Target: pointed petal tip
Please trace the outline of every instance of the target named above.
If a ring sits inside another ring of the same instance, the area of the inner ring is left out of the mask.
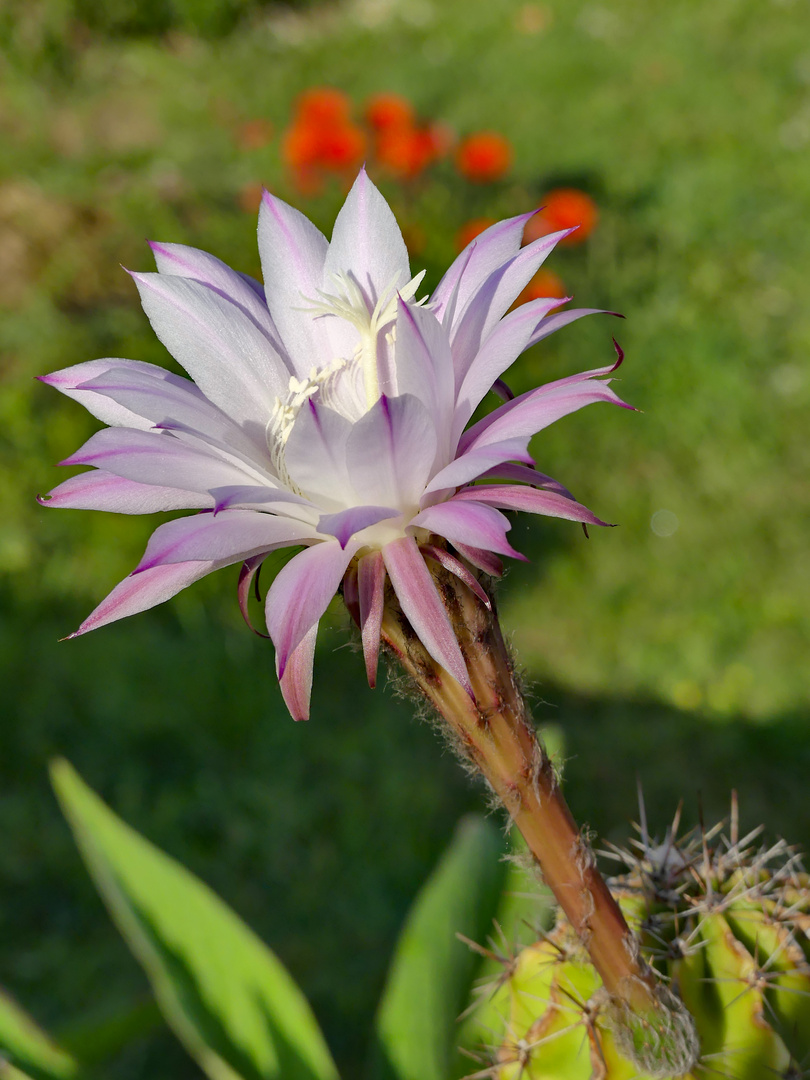
[[[624,360],[625,355],[624,351],[618,343],[615,337],[612,337],[613,346],[617,355],[617,359],[610,371],[614,371],[618,369]]]

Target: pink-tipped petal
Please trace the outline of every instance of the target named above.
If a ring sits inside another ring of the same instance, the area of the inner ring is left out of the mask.
[[[561,328],[583,317],[593,314],[605,314],[620,318],[624,317],[618,313],[602,309],[570,309],[551,314],[538,325],[528,342],[527,349]],[[615,370],[616,365],[608,370]]]
[[[471,505],[485,504],[490,507],[499,507],[503,509],[523,511],[596,525],[605,526],[609,524],[596,517],[591,511],[571,498],[554,491],[540,490],[523,486],[503,485],[479,485],[461,490],[454,498],[453,502],[470,501]]]
[[[353,543],[344,549],[335,541],[325,541],[308,548],[294,557],[277,575],[268,592],[266,600],[266,615],[267,627],[276,649],[279,675],[283,675],[291,655],[314,625],[318,623],[336,592],[346,570],[355,553],[357,545]]]
[[[91,465],[111,473],[140,483],[204,493],[217,486],[243,486],[257,483],[257,476],[247,467],[224,460],[215,449],[189,445],[170,435],[154,431],[141,431],[122,428],[105,428],[93,435],[80,449],[59,464],[67,466],[78,465]]]
[[[149,609],[166,601],[191,584],[227,563],[193,561],[157,566],[140,574],[129,576],[119,583],[70,637],[74,638],[105,625]]]
[[[524,436],[470,450],[458,457],[434,476],[425,489],[425,494],[456,488],[485,474],[494,467],[499,466],[506,462],[519,461],[530,465],[533,460],[527,449],[528,437]]]
[[[38,496],[37,501],[44,506],[60,508],[86,509],[125,514],[145,514],[175,510],[209,508],[214,504],[211,495],[167,487],[162,487],[139,483],[116,476],[103,470],[95,470],[72,477],[56,487],[47,496]]]
[[[428,508],[411,520],[409,528],[423,528],[440,535],[455,545],[460,544],[470,547],[480,548],[525,561],[525,557],[511,547],[505,536],[511,527],[509,520],[490,505],[462,500],[456,497]],[[473,488],[466,491],[487,490],[484,488]]]
[[[420,546],[420,550],[425,557],[433,559],[461,580],[482,602],[489,610],[493,606],[489,597],[473,574],[454,556],[446,550],[434,545],[424,544]]]
[[[388,543],[382,551],[386,569],[405,616],[431,656],[473,697],[472,690],[463,656],[446,611],[415,540],[410,536]]]
[[[369,685],[373,690],[376,685],[380,640],[384,601],[384,590],[386,573],[384,560],[380,551],[375,551],[360,559],[358,565],[358,592],[361,633],[366,672]]]
[[[580,380],[562,385],[548,386],[526,393],[499,407],[465,432],[459,443],[459,450],[462,454],[472,449],[514,438],[534,435],[557,420],[578,410],[589,404],[602,401],[619,405],[626,408],[633,408],[620,399],[605,381]]]
[[[240,570],[237,588],[237,597],[239,606],[244,622],[253,633],[260,637],[269,639],[269,635],[255,628],[250,618],[248,604],[251,588],[262,563],[266,557],[266,552],[246,559]]]
[[[196,560],[207,560],[231,562],[242,561],[254,555],[280,547],[313,541],[315,535],[312,526],[302,522],[247,510],[225,510],[216,515],[207,512],[166,522],[152,533],[143,557],[133,573],[138,574],[158,565]]]
[[[85,384],[100,376],[117,376],[137,372],[141,375],[151,377],[176,387],[184,386],[201,401],[206,400],[199,389],[192,383],[157,366],[137,361],[114,358],[106,358],[77,364],[48,375],[38,376],[39,381],[53,387],[81,404],[94,416],[110,426],[119,426],[144,430],[151,429],[153,422],[105,395],[89,390]]]
[[[319,518],[317,527],[319,533],[334,536],[344,549],[352,536],[366,528],[385,520],[400,517],[400,512],[389,507],[371,506],[360,506],[351,508],[333,514],[323,515]]]
[[[242,486],[227,486],[212,488],[210,494],[214,500],[214,513],[227,509],[249,509],[282,514],[315,524],[319,513],[310,501],[284,488],[272,488],[262,485],[246,485]]]
[[[460,388],[461,380],[487,337],[559,241],[574,230],[569,229],[544,236],[528,245],[506,263],[491,273],[478,290],[471,295],[463,311],[457,319],[452,339],[453,356],[456,369],[456,385]]]
[[[454,547],[465,560],[491,577],[501,578],[504,572],[503,563],[496,555],[491,552],[461,544],[455,544]]]
[[[452,325],[456,314],[463,310],[471,295],[478,290],[490,275],[517,254],[520,248],[526,222],[534,215],[535,210],[494,224],[473,239],[450,266],[431,297],[431,309],[448,326]]]
[[[564,302],[557,298],[535,300],[524,304],[501,320],[486,338],[477,354],[472,358],[465,373],[462,366],[456,369],[457,378],[463,377],[457,395],[455,423],[455,435],[457,439],[478,405],[499,378],[528,346],[529,342],[550,311]]]
[[[495,467],[480,475],[479,479],[483,480],[488,479],[501,480],[513,483],[526,484],[535,487],[539,487],[554,491],[570,499],[574,499],[572,493],[559,482],[534,468],[520,464],[506,463]]]
[[[314,657],[318,626],[316,622],[289,656],[283,672],[279,672],[279,679],[282,695],[294,721],[305,721],[309,719],[310,705],[313,677]]]
[[[230,453],[236,452],[247,460],[256,461],[269,465],[266,438],[253,440],[230,418],[200,394],[196,386],[189,380],[176,377],[167,380],[139,370],[120,367],[95,376],[76,389],[94,393],[110,399],[139,417],[143,417],[156,427],[185,429],[201,432],[210,442],[226,447]]]

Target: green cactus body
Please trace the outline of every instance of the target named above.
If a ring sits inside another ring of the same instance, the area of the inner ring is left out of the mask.
[[[549,933],[511,959],[488,1006],[488,1024],[499,1014],[506,1029],[487,1074],[497,1080],[657,1080],[675,1076],[688,1080],[797,1080],[810,1075],[810,887],[795,858],[782,842],[767,850],[750,847],[753,835],[739,843],[720,838],[710,850],[709,843],[719,830],[709,837],[693,834],[678,843],[643,844],[641,856],[620,852],[630,871],[612,882],[612,889],[641,944],[642,954],[694,1019],[700,1045],[699,1063],[689,1073],[668,1072],[666,1062],[678,1059],[661,1054],[658,1033],[642,1020],[629,1026],[607,997],[583,947],[562,918]]]

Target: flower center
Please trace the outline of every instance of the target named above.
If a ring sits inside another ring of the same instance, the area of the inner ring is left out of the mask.
[[[360,287],[348,273],[333,274],[336,291],[332,293],[319,290],[316,299],[306,298],[305,310],[317,317],[328,316],[341,318],[357,329],[359,339],[351,358],[338,358],[320,369],[314,365],[306,378],[291,377],[285,398],[277,397],[266,430],[267,444],[279,479],[292,491],[302,494],[290,477],[285,460],[285,446],[300,410],[307,400],[317,394],[319,402],[354,422],[366,413],[381,396],[379,370],[380,334],[385,333],[385,344],[393,357],[395,345],[395,325],[398,298],[407,301],[413,298],[425,274],[424,270],[397,291],[397,277],[385,288],[371,311]],[[427,297],[416,302],[423,304]]]
[[[319,299],[307,301],[307,309],[317,316],[331,316],[340,318],[357,328],[359,341],[351,361],[362,371],[365,394],[366,412],[381,397],[378,358],[379,334],[391,327],[386,337],[390,347],[394,342],[394,324],[396,317],[398,299],[409,300],[414,296],[425,274],[424,269],[401,289],[396,290],[398,275],[382,291],[372,311],[356,281],[348,273],[339,273],[332,276],[337,289],[333,294],[319,289],[317,294]]]

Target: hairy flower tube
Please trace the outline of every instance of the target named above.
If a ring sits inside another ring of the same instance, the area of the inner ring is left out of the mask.
[[[506,538],[511,525],[503,510],[523,510],[590,524],[604,524],[558,483],[537,470],[528,450],[529,438],[552,422],[594,401],[623,404],[609,385],[610,367],[578,373],[513,398],[501,378],[521,352],[591,309],[558,310],[560,297],[536,299],[509,313],[510,306],[566,231],[551,234],[521,249],[526,214],[492,225],[465,247],[430,297],[419,296],[422,274],[412,278],[406,248],[391,209],[362,170],[336,219],[331,244],[305,216],[265,191],[257,227],[264,286],[201,250],[173,243],[152,243],[158,273],[132,273],[146,312],[159,339],[192,378],[186,380],[150,363],[101,358],[41,377],[108,424],[61,464],[94,468],[69,479],[41,500],[49,506],[95,509],[128,514],[196,510],[157,527],[139,564],[77,629],[77,635],[161,603],[214,569],[243,562],[239,592],[243,612],[252,578],[267,553],[289,546],[302,547],[277,575],[266,596],[266,618],[283,695],[294,719],[308,716],[316,633],[320,618],[346,576],[357,583],[367,675],[375,685],[384,590],[390,588],[428,655],[471,694],[470,675],[426,558],[475,587],[471,566],[497,575],[501,556],[520,557]],[[507,400],[472,425],[473,413],[493,386]]]

